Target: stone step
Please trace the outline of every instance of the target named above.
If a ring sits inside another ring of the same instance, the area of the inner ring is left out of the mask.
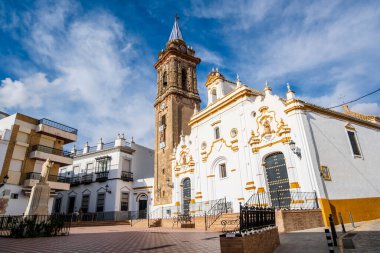
[[[106,226],[123,225],[130,225],[130,222],[128,221],[80,221],[78,222],[73,222],[71,223],[71,227],[80,227],[97,226]]]

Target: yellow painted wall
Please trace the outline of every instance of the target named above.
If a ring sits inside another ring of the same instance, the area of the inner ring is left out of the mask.
[[[344,223],[350,223],[349,212],[351,212],[354,222],[363,221],[376,219],[380,219],[380,197],[375,198],[371,198],[349,199],[339,199],[335,200],[323,199],[319,199],[320,206],[322,210],[323,216],[324,221],[326,226],[329,226],[328,219],[329,214],[333,215],[335,225],[336,224],[340,224],[338,213],[340,212],[342,215]]]

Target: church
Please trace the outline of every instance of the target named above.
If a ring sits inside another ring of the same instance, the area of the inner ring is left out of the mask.
[[[375,219],[380,217],[380,176],[378,172],[380,161],[380,117],[352,112],[346,104],[341,112],[322,107],[299,99],[288,83],[286,94],[273,94],[269,83],[263,84],[263,90],[256,90],[241,82],[238,76],[236,80],[229,80],[217,69],[213,69],[208,75],[205,85],[207,89],[207,106],[200,111],[200,98],[197,86],[197,66],[202,60],[196,56],[195,50],[187,45],[183,37],[176,19],[165,49],[160,52],[155,66],[157,73],[157,94],[155,108],[154,205],[151,210],[162,208],[173,209],[183,214],[202,215],[219,199],[225,199],[229,204],[229,209],[235,213],[239,212],[239,204],[247,204],[292,209],[319,209],[326,225],[329,213],[336,219],[341,214],[345,222]]]

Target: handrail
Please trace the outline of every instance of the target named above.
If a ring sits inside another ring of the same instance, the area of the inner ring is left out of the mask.
[[[71,133],[77,135],[78,130],[76,129],[65,125],[45,118],[43,118],[39,120],[39,124],[41,124],[56,128],[66,132]]]
[[[226,197],[221,199],[220,199],[212,206],[208,212],[205,212],[205,228],[206,230],[211,227],[211,226],[223,213],[227,213],[227,206]]]
[[[70,157],[72,156],[71,152],[65,150],[59,149],[54,148],[38,144],[31,147],[31,152],[36,151],[40,151],[45,153],[57,155],[59,156]]]

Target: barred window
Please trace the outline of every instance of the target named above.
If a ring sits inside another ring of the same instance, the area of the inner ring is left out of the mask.
[[[105,197],[105,193],[98,193],[97,197],[97,201],[96,212],[102,212],[104,211]]]
[[[83,213],[87,213],[88,211],[89,205],[90,195],[88,194],[84,195],[82,197],[82,203],[81,208]]]
[[[121,206],[120,210],[123,211],[128,211],[129,209],[129,193],[127,192],[122,192],[121,195]]]

